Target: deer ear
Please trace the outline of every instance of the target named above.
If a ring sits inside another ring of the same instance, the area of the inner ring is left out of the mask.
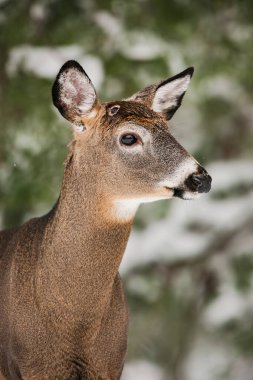
[[[69,121],[78,127],[82,124],[82,117],[88,117],[91,115],[95,115],[95,111],[98,106],[98,101],[94,87],[90,79],[80,64],[72,60],[65,63],[60,70],[52,87],[52,93],[53,103],[62,115]]]
[[[166,80],[161,82],[157,85],[152,85],[139,92],[132,96],[129,100],[134,100],[143,103],[152,109],[156,112],[163,113],[167,120],[171,119],[174,114],[180,106],[182,102],[182,100],[194,71],[193,67],[190,67],[182,72]]]
[[[195,70],[191,67],[176,75],[162,82],[157,86],[152,103],[151,108],[156,112],[160,112],[165,113],[167,120],[171,119],[174,114],[180,106],[185,93],[189,84],[194,71]]]

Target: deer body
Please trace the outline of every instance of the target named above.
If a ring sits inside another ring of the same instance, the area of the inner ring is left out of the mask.
[[[102,204],[97,204],[98,200],[91,188],[81,203],[75,198],[81,196],[75,186],[76,177],[71,162],[67,164],[63,187],[64,189],[56,206],[49,214],[41,218],[31,220],[15,232],[10,241],[5,242],[5,232],[1,233],[1,243],[6,245],[1,263],[0,278],[5,278],[1,269],[9,269],[8,289],[1,283],[1,300],[8,291],[11,301],[6,304],[6,312],[13,322],[5,343],[1,335],[1,343],[9,346],[9,357],[1,356],[1,363],[11,363],[11,367],[18,368],[24,379],[97,379],[99,375],[102,379],[119,378],[125,357],[127,333],[127,311],[120,279],[117,272],[130,233],[131,223],[108,223],[105,218],[108,211]],[[94,173],[87,168],[86,175],[87,182],[84,186],[94,180]],[[8,379],[16,379],[15,375],[6,368],[3,372]],[[2,318],[3,325],[0,331],[5,335],[10,326],[6,326],[6,319]],[[17,337],[22,337],[22,343],[20,347]],[[23,363],[24,350],[26,357]],[[48,340],[48,333],[50,337],[50,346]],[[73,162],[71,156],[68,160]]]
[[[74,126],[74,138],[69,150],[60,197],[54,208],[45,216],[33,219],[17,229],[0,232],[0,302],[2,306],[0,313],[0,379],[54,379],[69,380],[82,379],[119,380],[126,354],[128,314],[118,270],[129,236],[134,216],[140,201],[169,198],[174,195],[187,199],[210,189],[210,178],[196,162],[176,141],[167,130],[162,104],[159,100],[159,87],[151,87],[125,101],[99,104],[93,86],[80,66],[73,60],[64,65],[57,77],[53,93],[54,102],[61,112]],[[191,76],[187,73],[173,78],[181,88],[165,105],[166,113],[173,114],[185,91],[185,83]],[[164,153],[171,147],[170,154]],[[152,133],[152,145],[150,139]]]

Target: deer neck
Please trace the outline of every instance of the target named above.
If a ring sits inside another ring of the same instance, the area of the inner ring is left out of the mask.
[[[98,173],[100,165],[92,165],[92,160],[87,160],[87,164],[80,172],[78,164],[74,158],[74,154],[70,154],[66,166],[60,198],[53,212],[46,232],[42,263],[45,269],[40,272],[46,274],[43,281],[53,301],[66,304],[66,298],[68,302],[67,308],[73,310],[86,308],[96,314],[104,302],[108,302],[109,297],[129,236],[134,215],[126,220],[120,220],[112,217],[112,203],[106,199],[101,188]]]

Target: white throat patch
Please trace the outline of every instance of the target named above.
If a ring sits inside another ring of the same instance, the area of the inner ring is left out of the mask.
[[[133,198],[125,199],[121,199],[114,201],[113,208],[113,216],[120,220],[125,221],[127,221],[133,219],[137,211],[139,206],[143,203],[148,203],[160,200],[169,198],[169,195],[168,197],[164,196],[151,196],[147,197]]]

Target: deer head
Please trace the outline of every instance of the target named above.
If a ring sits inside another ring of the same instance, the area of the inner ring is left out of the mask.
[[[65,118],[72,123],[74,134],[74,145],[72,155],[72,160],[80,182],[87,181],[87,173],[91,174],[89,181],[96,184],[93,191],[97,191],[103,199],[107,199],[114,204],[116,213],[123,209],[126,214],[143,202],[175,197],[179,197],[183,199],[192,199],[210,190],[211,184],[211,178],[206,171],[177,141],[171,134],[168,123],[180,105],[193,73],[193,68],[189,68],[175,76],[159,83],[148,87],[125,100],[101,103],[98,99],[93,84],[81,66],[76,61],[69,61],[64,64],[56,78],[52,91],[54,104]]]

